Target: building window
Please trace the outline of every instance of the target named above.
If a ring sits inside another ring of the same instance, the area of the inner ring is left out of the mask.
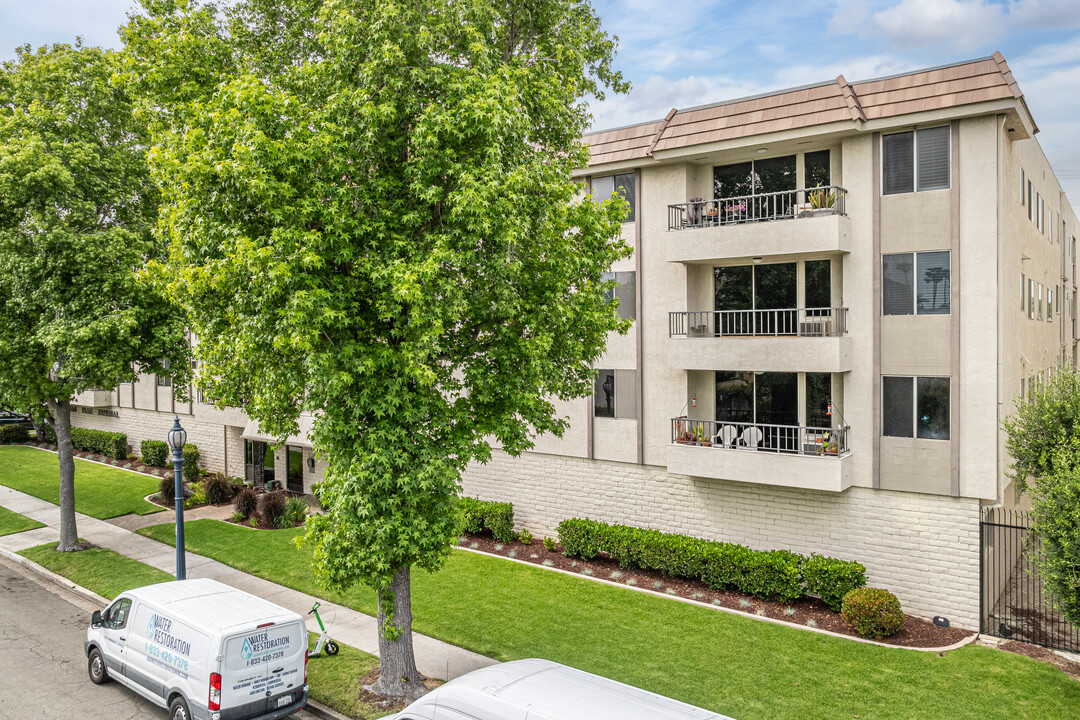
[[[1052,210],[1047,210],[1047,224],[1048,238],[1049,242],[1053,243],[1054,239],[1054,214]]]
[[[1027,183],[1027,199],[1028,217],[1029,221],[1034,221],[1034,215],[1035,195],[1033,185],[1030,180]]]
[[[1026,175],[1024,170],[1021,166],[1020,171],[1020,186],[1021,192],[1020,197],[1022,207],[1026,204],[1025,196],[1027,191],[1026,188],[1027,183],[1026,179]]]
[[[1026,286],[1026,277],[1022,272],[1021,277],[1021,310],[1024,310],[1025,306],[1026,296],[1027,291]]]
[[[1040,283],[1038,284],[1037,299],[1038,303],[1037,308],[1037,320],[1044,320],[1043,299],[1044,286]]]
[[[829,150],[819,150],[821,151],[808,152],[804,154],[804,188],[809,189],[821,187],[827,187],[831,185],[831,159]]]
[[[172,377],[164,374],[160,374],[156,376],[156,383],[158,387],[171,387],[172,383]],[[170,367],[170,362],[166,360],[162,362],[162,369],[167,371]]]
[[[636,393],[635,370],[606,370],[602,369],[597,371],[597,376],[594,388],[594,417],[602,417],[624,419],[636,419]]]
[[[1036,302],[1035,293],[1036,293],[1034,280],[1028,280],[1029,301],[1028,306],[1028,313],[1029,319],[1034,319],[1035,315]]]
[[[1023,404],[1025,399],[1025,378],[1022,377],[1020,380],[1020,392],[1018,400],[1016,404],[1019,405]]]
[[[592,197],[596,203],[607,201],[616,191],[629,205],[629,213],[624,222],[635,222],[636,216],[635,174],[631,173],[592,178]]]
[[[932,252],[889,254],[882,256],[883,268],[883,315],[909,315],[950,314],[951,301],[950,251],[936,251]]]
[[[888,377],[882,377],[882,405],[883,415],[882,432],[884,436],[947,440],[950,436],[950,379],[942,377]]]
[[[1036,223],[1037,229],[1041,232],[1043,232],[1044,226],[1043,227],[1044,207],[1043,201],[1041,194],[1037,194],[1037,203],[1036,210],[1037,214]]]
[[[1053,317],[1054,307],[1054,291],[1047,287],[1047,320],[1051,321]]]
[[[617,312],[621,318],[632,320],[636,318],[636,272],[630,271],[628,272],[607,272],[602,274],[602,280],[606,282],[614,280],[616,284],[606,295],[609,301],[617,297],[619,301]]]
[[[887,135],[882,137],[883,177],[883,194],[895,194],[950,188],[950,126],[938,127]]]

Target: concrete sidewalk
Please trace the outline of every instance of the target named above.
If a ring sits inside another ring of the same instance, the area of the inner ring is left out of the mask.
[[[211,578],[259,596],[307,617],[309,631],[319,632],[314,617],[306,615],[317,598],[247,574],[211,559],[188,552],[186,556],[187,575],[191,578]],[[77,513],[79,536],[92,543],[173,574],[176,554],[174,548],[107,522]],[[12,552],[59,540],[59,506],[4,486],[0,486],[0,506],[43,523],[44,527],[0,537],[0,548]],[[417,668],[424,676],[449,680],[476,669],[494,664],[495,660],[414,632],[413,639]],[[378,632],[375,618],[339,605],[319,599],[321,615],[333,639],[371,654],[378,656]],[[164,522],[168,522],[164,513],[158,513]]]

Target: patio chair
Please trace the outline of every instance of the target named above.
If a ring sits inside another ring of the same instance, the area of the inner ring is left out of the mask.
[[[714,445],[719,445],[724,448],[734,448],[738,436],[738,432],[737,428],[731,425],[723,425],[714,438]]]
[[[759,427],[754,426],[750,426],[743,431],[741,439],[742,444],[748,449],[753,450],[757,450],[763,438],[763,434]]]

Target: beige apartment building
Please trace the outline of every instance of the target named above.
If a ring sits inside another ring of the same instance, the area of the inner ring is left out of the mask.
[[[1078,223],[1036,139],[1037,127],[1001,54],[989,58],[864,82],[833,81],[742,99],[671,111],[661,120],[587,135],[591,164],[580,173],[598,199],[619,191],[632,207],[622,232],[635,254],[613,268],[622,315],[636,320],[628,335],[610,338],[592,399],[558,404],[573,425],[563,438],[539,437],[534,451],[516,459],[498,451],[488,465],[469,468],[463,489],[486,499],[511,500],[520,523],[548,535],[564,517],[588,517],[745,544],[759,550],[780,548],[858,560],[866,565],[870,584],[895,591],[909,613],[979,627],[980,507],[1015,504],[1000,423],[1053,368],[1075,362],[1075,238]]]
[[[863,562],[871,585],[893,590],[909,613],[979,627],[980,508],[1017,503],[1007,479],[1001,420],[1057,366],[1076,363],[1075,216],[1036,140],[1037,127],[1003,58],[994,57],[864,82],[831,81],[754,97],[671,111],[661,120],[588,135],[592,162],[579,174],[598,200],[619,192],[632,206],[622,234],[635,253],[611,268],[621,315],[635,320],[627,335],[610,337],[592,397],[556,405],[572,425],[563,438],[539,437],[534,450],[516,459],[496,449],[491,463],[471,466],[462,481],[466,494],[513,502],[518,524],[548,536],[565,517],[587,517],[773,549],[824,554]],[[240,410],[176,401],[167,378],[146,377],[131,385],[80,395],[74,425],[126,432],[135,449],[143,438],[163,439],[176,413],[200,448],[206,468],[251,478],[263,450],[265,471],[292,489],[307,491],[323,471],[307,440],[310,418],[297,436],[278,445]]]

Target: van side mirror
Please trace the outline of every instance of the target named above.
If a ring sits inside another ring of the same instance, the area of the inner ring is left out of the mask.
[[[97,627],[101,625],[102,615],[101,610],[95,610],[92,615],[91,623],[93,627]]]

